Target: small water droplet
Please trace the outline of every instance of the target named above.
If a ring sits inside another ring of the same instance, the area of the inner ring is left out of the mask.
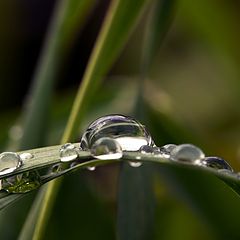
[[[107,137],[103,137],[103,138],[98,139],[92,146],[90,150],[91,153],[95,158],[103,160],[112,159],[120,159],[122,156],[122,150],[120,144],[115,140],[111,138]]]
[[[163,156],[164,157],[169,158],[171,154],[171,151],[177,147],[177,145],[173,144],[167,144],[161,147],[160,148],[160,152]]]
[[[120,115],[109,115],[100,118],[91,123],[88,128],[83,135],[81,141],[80,146],[83,150],[87,150],[91,149],[93,144],[99,139],[104,137],[108,137],[116,140],[124,151],[135,151],[139,150],[142,145],[148,145],[152,146],[154,144],[150,135],[144,126],[133,118]]]
[[[183,162],[190,163],[194,163],[194,164],[199,160],[204,158],[205,156],[201,149],[191,144],[182,144],[177,146],[171,150],[170,155],[171,160]]]
[[[220,170],[227,170],[233,172],[233,170],[231,166],[223,159],[218,157],[204,157],[206,158],[202,159],[201,164],[203,166],[212,168]]]
[[[78,150],[74,145],[70,143],[65,143],[67,144],[62,145],[59,151],[60,155],[60,158],[61,162],[67,162],[72,161],[78,158]]]
[[[141,153],[146,154],[153,154],[155,149],[156,148],[148,145],[143,145],[139,150]]]
[[[62,165],[60,162],[59,164],[57,164],[53,165],[50,169],[50,172],[54,174],[61,172],[63,170]]]
[[[34,157],[34,155],[28,152],[26,152],[21,154],[20,153],[20,157],[22,160],[26,160],[30,159]]]
[[[129,165],[132,167],[136,168],[142,166],[142,162],[129,161]]]
[[[40,176],[39,176],[38,172],[34,171],[32,172],[28,172],[20,174],[17,175],[12,177],[6,178],[2,180],[2,189],[3,189],[10,193],[25,193],[36,189],[41,186]]]
[[[19,155],[13,152],[4,152],[0,154],[0,175],[1,175],[13,172],[14,171],[19,168],[22,164],[22,161]]]
[[[92,167],[88,167],[86,168],[90,171],[93,171],[97,168],[94,166],[90,166]]]

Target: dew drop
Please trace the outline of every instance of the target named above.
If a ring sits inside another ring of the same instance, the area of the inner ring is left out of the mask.
[[[142,146],[141,147],[139,150],[141,153],[146,154],[153,154],[155,149],[156,148],[148,145],[144,145]]]
[[[142,162],[129,161],[129,165],[132,167],[136,168],[142,166]]]
[[[33,154],[26,152],[21,154],[20,153],[20,158],[23,160],[27,160],[32,158],[35,156]]]
[[[191,163],[197,164],[197,162],[205,157],[205,155],[200,148],[197,147],[191,144],[182,144],[177,146],[171,150],[170,155],[171,160],[176,161],[182,162]]]
[[[4,152],[0,154],[0,175],[1,175],[13,172],[14,171],[19,168],[22,164],[22,161],[19,155],[13,152]]]
[[[10,193],[25,193],[36,189],[41,186],[40,176],[39,176],[38,172],[34,171],[32,172],[30,172],[19,174],[15,176],[3,179],[2,182],[2,189],[3,189]]]
[[[173,144],[167,144],[165,145],[161,147],[160,146],[160,150],[159,148],[160,152],[164,157],[169,158],[171,154],[171,151],[177,147],[177,145]]]
[[[103,160],[114,159],[120,159],[122,156],[122,150],[120,144],[115,140],[111,138],[107,137],[103,137],[103,138],[98,139],[92,146],[90,150],[91,153],[95,158]]]
[[[201,165],[203,166],[212,168],[220,170],[227,170],[233,172],[233,170],[231,166],[223,159],[218,157],[206,157],[201,161]]]
[[[111,138],[116,140],[120,145],[123,151],[135,151],[139,150],[142,145],[148,145],[152,146],[154,144],[150,135],[144,126],[133,118],[120,115],[108,115],[103,117],[99,118],[90,124],[88,128],[83,135],[81,141],[80,146],[83,150],[87,150],[91,149],[93,144],[99,139],[105,137]]]
[[[61,162],[67,162],[72,161],[78,158],[78,150],[74,145],[70,143],[65,143],[67,144],[62,145],[59,151],[60,155],[60,158]]]
[[[90,171],[93,171],[97,168],[94,166],[90,166],[92,167],[88,167],[86,168]]]

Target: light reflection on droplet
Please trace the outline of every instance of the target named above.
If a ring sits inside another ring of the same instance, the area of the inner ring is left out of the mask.
[[[93,171],[97,168],[94,166],[90,166],[92,167],[88,167],[86,168],[90,171]]]
[[[142,162],[129,161],[129,165],[132,167],[136,168],[142,166]]]
[[[91,154],[96,158],[101,160],[120,159],[122,156],[122,150],[120,144],[115,140],[111,138],[105,137],[98,139],[92,146],[90,150]]]

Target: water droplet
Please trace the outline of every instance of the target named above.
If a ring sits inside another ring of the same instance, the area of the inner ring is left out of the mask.
[[[153,154],[154,152],[155,147],[154,147],[147,145],[143,145],[139,150],[141,153],[146,154]]]
[[[112,159],[120,159],[122,156],[122,150],[120,144],[115,140],[111,138],[107,137],[103,137],[103,138],[98,139],[92,146],[90,150],[91,153],[95,158],[103,160]]]
[[[58,164],[53,165],[50,169],[50,172],[54,174],[61,172],[63,169],[62,168],[62,164],[60,163]]]
[[[4,152],[0,154],[0,175],[1,175],[13,172],[14,171],[22,165],[22,161],[19,155],[13,152]]]
[[[201,165],[204,166],[220,170],[227,170],[233,172],[233,170],[231,166],[223,159],[218,157],[206,157],[201,161]]]
[[[60,155],[60,158],[61,162],[67,162],[72,161],[78,158],[78,150],[74,145],[70,143],[65,143],[67,144],[62,145],[59,151]]]
[[[90,171],[93,171],[97,168],[94,166],[90,167],[88,167],[86,168]]]
[[[32,172],[30,172],[19,174],[15,176],[3,179],[2,182],[2,189],[3,189],[10,193],[25,193],[36,189],[41,186],[40,176],[39,176],[38,172],[34,171]]]
[[[205,156],[201,149],[191,144],[182,144],[177,146],[171,150],[170,155],[171,160],[183,162],[190,163],[197,163],[197,161],[203,159]]]
[[[173,144],[167,144],[161,147],[160,148],[160,152],[164,157],[169,158],[171,154],[171,151],[177,147],[177,145]]]
[[[129,161],[129,165],[132,167],[136,167],[135,168],[142,166],[142,162],[139,162]]]
[[[116,140],[121,146],[122,150],[131,151],[135,151],[139,150],[142,145],[148,145],[152,146],[154,144],[150,135],[144,126],[133,118],[120,115],[109,115],[100,118],[91,123],[88,128],[83,135],[81,141],[80,146],[83,150],[87,150],[91,149],[93,144],[99,139],[105,137],[111,138]]]
[[[32,158],[35,156],[33,154],[26,152],[21,154],[20,153],[20,158],[23,160],[27,160]]]

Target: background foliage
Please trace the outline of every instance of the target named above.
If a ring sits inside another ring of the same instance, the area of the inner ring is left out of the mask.
[[[75,129],[73,141],[79,140],[82,132],[89,122],[102,115],[112,113],[134,115],[148,127],[157,145],[188,142],[196,144],[202,148],[207,155],[216,155],[227,159],[237,172],[239,168],[239,149],[240,114],[238,104],[240,96],[239,85],[239,54],[238,11],[240,7],[238,1],[202,1],[194,2],[187,0],[169,1],[147,1],[137,1],[139,5],[125,5],[124,1],[114,1],[122,3],[108,41],[99,43],[98,48],[104,46],[99,58],[90,57],[99,63],[92,73],[93,78],[99,78],[99,84],[89,85],[87,94],[84,99],[84,112],[81,117],[81,125],[79,129]],[[62,183],[43,235],[43,239],[113,239],[117,237],[121,239],[239,239],[238,218],[240,211],[239,197],[221,182],[212,176],[180,168],[158,167],[154,165],[133,169],[116,164],[98,168],[95,172],[81,171],[65,178]],[[109,8],[110,1],[20,1],[0,1],[0,53],[0,109],[0,143],[1,151],[24,149],[59,144],[63,132],[81,79],[90,78],[92,59],[88,68],[88,75],[85,71],[92,50],[98,52],[94,46],[104,20],[104,16],[113,12],[113,8]],[[22,230],[21,238],[25,240],[32,230],[22,228],[36,194],[35,192],[0,212],[0,239],[16,239]],[[35,200],[32,209],[37,209]],[[131,6],[135,12],[127,11]],[[131,29],[136,21],[138,25]]]

